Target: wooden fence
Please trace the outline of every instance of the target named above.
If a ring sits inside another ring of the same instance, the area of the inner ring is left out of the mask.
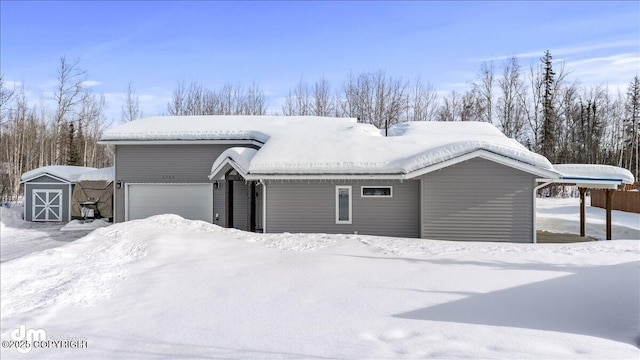
[[[612,192],[611,204],[613,210],[619,210],[629,212],[640,213],[640,191],[620,191],[616,190]],[[606,208],[606,194],[605,190],[600,190],[590,189],[591,197],[591,206]]]

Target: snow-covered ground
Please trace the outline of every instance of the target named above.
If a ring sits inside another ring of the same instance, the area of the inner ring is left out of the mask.
[[[21,324],[30,329],[44,329],[48,338],[81,337],[87,341],[87,349],[34,349],[26,355],[2,346],[1,359],[14,358],[257,358],[261,359],[360,358],[638,358],[640,354],[640,240],[623,240],[568,244],[512,244],[455,242],[348,235],[302,234],[252,234],[166,214],[102,228],[74,241],[77,232],[54,232],[63,225],[28,224],[2,208],[1,329],[3,344]],[[540,230],[578,232],[571,223],[577,214],[577,200],[539,199],[538,216]],[[640,233],[640,215],[614,212],[614,236],[621,230]],[[598,209],[588,208],[589,234],[598,237]]]

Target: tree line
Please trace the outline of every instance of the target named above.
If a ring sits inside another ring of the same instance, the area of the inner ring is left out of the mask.
[[[545,156],[553,163],[587,163],[608,164],[625,167],[638,178],[640,101],[640,78],[636,75],[630,82],[626,91],[614,93],[605,85],[585,86],[569,79],[569,73],[562,64],[553,61],[551,53],[547,50],[539,60],[524,69],[516,56],[497,64],[491,61],[482,63],[476,76],[462,91],[438,92],[433,85],[420,79],[406,80],[380,71],[351,74],[340,84],[333,86],[324,76],[312,82],[301,79],[281,102],[280,109],[268,109],[265,92],[257,83],[249,86],[226,84],[217,89],[210,89],[196,82],[178,82],[167,105],[165,115],[305,115],[351,117],[383,129],[400,122],[413,121],[482,121],[494,124],[507,136],[517,140],[528,148]],[[93,93],[86,84],[87,73],[79,67],[78,60],[70,61],[62,57],[56,73],[56,88],[50,95],[39,102],[28,101],[24,84],[17,87],[6,86],[0,75],[0,168],[2,200],[15,199],[20,193],[20,175],[28,170],[47,165],[74,165],[100,167],[111,165],[112,155],[108,147],[97,143],[103,131],[117,120],[107,118],[105,111],[107,104],[104,95]],[[142,116],[136,91],[129,83],[121,110],[120,122],[131,121]]]

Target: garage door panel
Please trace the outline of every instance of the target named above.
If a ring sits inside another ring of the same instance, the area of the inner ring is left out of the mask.
[[[166,214],[175,214],[188,219],[212,222],[213,216],[212,202],[213,198],[211,184],[129,184],[127,187],[127,220],[140,219],[155,215]]]

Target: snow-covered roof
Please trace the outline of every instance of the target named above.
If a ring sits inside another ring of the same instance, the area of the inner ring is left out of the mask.
[[[257,152],[257,149],[242,147],[234,147],[226,150],[215,160],[212,166],[210,179],[217,176],[221,179],[224,179],[224,175],[231,167],[244,176],[248,173],[251,161]]]
[[[86,172],[81,175],[76,181],[105,181],[110,182],[114,180],[114,176],[115,168],[113,167],[106,167],[104,168],[98,169],[91,171]]]
[[[21,179],[24,182],[38,177],[47,174],[72,183],[77,182],[79,177],[83,174],[87,172],[96,170],[96,168],[90,167],[70,166],[54,165],[50,165],[34,169],[22,174]]]
[[[629,170],[619,167],[607,165],[581,164],[555,164],[554,168],[562,174],[562,179],[581,180],[608,180],[631,184],[635,182],[635,179],[633,175]]]
[[[100,141],[115,144],[154,141],[178,141],[253,140],[264,144],[253,156],[248,166],[248,173],[257,176],[261,174],[371,174],[405,174],[481,150],[542,171],[551,175],[558,174],[546,158],[530,151],[516,141],[507,137],[491,124],[475,122],[413,122],[397,124],[390,128],[388,137],[383,136],[375,126],[358,122],[352,118],[339,118],[304,116],[287,117],[279,116],[165,116],[139,119],[106,131]]]

